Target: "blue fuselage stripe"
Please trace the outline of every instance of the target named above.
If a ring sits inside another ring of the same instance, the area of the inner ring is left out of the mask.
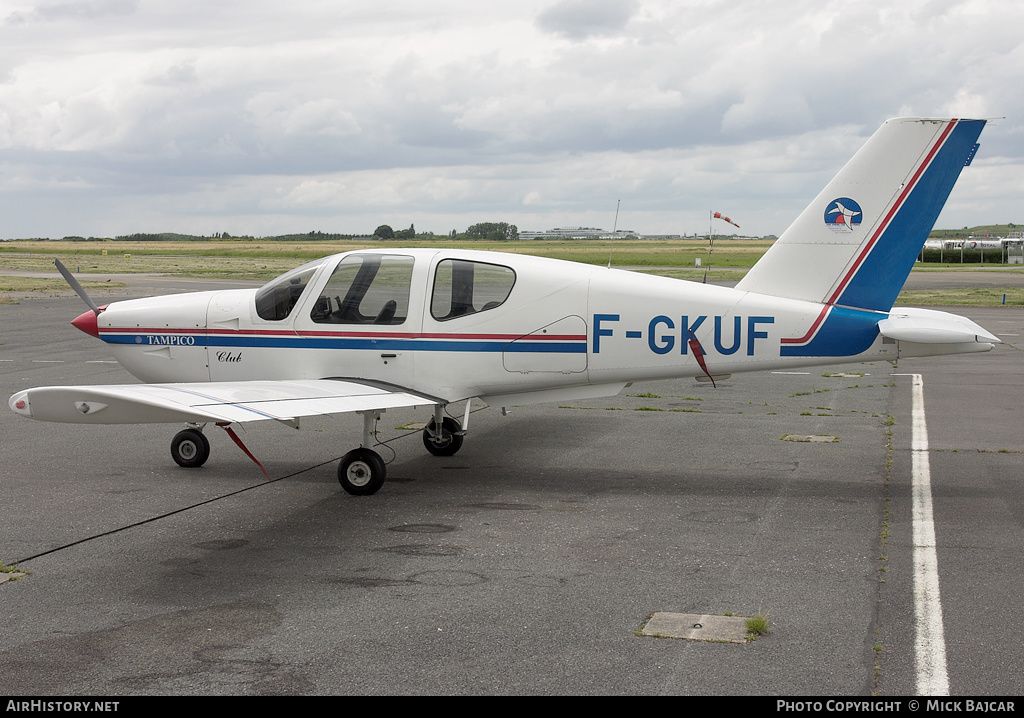
[[[310,337],[264,336],[225,336],[197,334],[180,335],[169,334],[101,334],[101,338],[108,343],[153,348],[165,346],[217,347],[232,348],[276,348],[354,350],[500,353],[504,352],[582,354],[586,353],[587,345],[585,340],[570,342],[546,341],[503,341],[469,340],[455,341],[430,339]]]
[[[833,307],[822,326],[811,340],[803,345],[782,344],[780,348],[780,356],[813,356],[840,357],[857,355],[867,350],[879,335],[877,323],[888,315],[875,312],[859,310],[845,307]]]

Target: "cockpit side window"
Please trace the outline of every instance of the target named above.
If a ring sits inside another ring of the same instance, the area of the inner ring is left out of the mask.
[[[431,305],[431,315],[439,322],[493,309],[504,303],[511,291],[516,279],[515,273],[511,268],[499,265],[457,259],[439,261],[435,274]]]
[[[257,314],[260,318],[270,321],[279,321],[287,318],[294,307],[310,279],[326,259],[319,259],[298,267],[266,284],[257,291],[255,302]]]
[[[359,254],[346,257],[338,264],[311,311],[311,318],[315,323],[334,324],[359,324],[398,325],[404,323],[408,315],[414,261],[412,257],[381,254]]]

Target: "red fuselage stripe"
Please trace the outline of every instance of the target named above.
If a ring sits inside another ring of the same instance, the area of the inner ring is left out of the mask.
[[[823,321],[825,317],[832,308],[832,305],[825,305],[812,325],[805,335],[799,338],[782,338],[779,343],[786,344],[802,344],[809,341]]]

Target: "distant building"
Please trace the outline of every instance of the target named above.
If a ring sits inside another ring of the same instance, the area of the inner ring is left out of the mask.
[[[574,227],[566,228],[562,227],[543,231],[519,231],[519,238],[524,240],[533,239],[622,239],[630,237],[669,239],[679,239],[682,235],[640,235],[631,230],[617,230],[613,232],[599,228],[581,227]]]
[[[707,234],[696,233],[692,235],[680,234],[643,234],[630,230],[617,230],[613,232],[599,228],[581,227],[564,227],[541,231],[519,230],[519,239],[525,240],[540,239],[624,239],[632,237],[637,239],[656,240],[707,239]],[[761,238],[732,234],[734,235],[716,235],[716,239],[759,239],[776,240],[776,235],[767,235]]]

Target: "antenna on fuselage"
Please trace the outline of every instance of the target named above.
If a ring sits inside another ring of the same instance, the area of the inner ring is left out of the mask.
[[[612,252],[614,246],[615,234],[617,230],[617,222],[621,200],[617,200],[615,218],[613,228],[611,243],[609,253],[608,268],[612,267],[611,266]]]

